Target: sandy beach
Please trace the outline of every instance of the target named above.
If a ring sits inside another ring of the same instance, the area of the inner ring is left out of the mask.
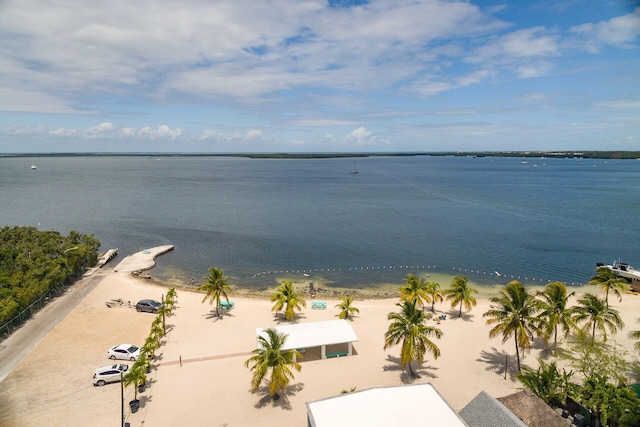
[[[445,334],[437,343],[443,355],[435,361],[429,355],[419,371],[421,378],[412,380],[400,370],[398,346],[383,351],[383,337],[388,326],[387,313],[396,310],[397,298],[355,300],[361,313],[350,322],[358,336],[353,356],[321,360],[317,348],[307,351],[300,371],[287,391],[287,399],[272,401],[263,390],[253,394],[250,389],[251,372],[243,365],[256,345],[255,328],[284,324],[283,318],[271,312],[272,303],[264,298],[230,295],[235,307],[218,319],[213,306],[202,302],[203,294],[177,287],[178,301],[174,314],[166,320],[170,329],[160,350],[146,390],[138,395],[142,405],[137,413],[131,413],[127,403],[133,398],[134,390],[130,387],[124,390],[126,422],[133,426],[292,426],[306,424],[306,402],[337,395],[346,390],[406,384],[431,383],[457,412],[483,390],[497,398],[519,391],[520,384],[514,378],[516,368],[513,341],[502,344],[501,338],[489,339],[489,329],[481,315],[490,308],[486,294],[480,295],[476,308],[459,318],[447,302],[436,304],[436,314],[446,314],[448,318],[437,325]],[[110,364],[106,351],[109,347],[122,343],[142,344],[148,333],[154,314],[140,313],[127,305],[110,309],[105,302],[118,297],[133,304],[143,298],[161,299],[168,287],[113,270],[103,272],[103,278],[17,365],[0,384],[0,426],[81,425],[108,426],[118,425],[121,408],[121,389],[118,383],[95,388],[90,380],[96,367]],[[628,331],[640,328],[637,322],[640,295],[624,295],[622,302],[610,297],[611,305],[619,311],[627,327],[615,337],[630,352],[634,343],[627,339]],[[296,318],[296,323],[338,319],[337,299],[316,297],[326,302],[327,310],[313,310],[310,303]],[[536,356],[546,349],[540,341],[523,359],[525,365],[536,366]],[[603,295],[596,287],[575,288],[578,293],[591,292]],[[505,380],[505,356],[510,361]],[[88,285],[81,280],[76,287]]]

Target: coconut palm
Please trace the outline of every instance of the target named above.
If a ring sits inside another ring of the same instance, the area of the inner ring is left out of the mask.
[[[431,302],[431,311],[435,313],[435,302],[443,302],[443,295],[440,289],[440,284],[436,282],[425,282],[426,291],[430,298]]]
[[[215,300],[216,316],[220,317],[219,308],[221,297],[224,297],[227,302],[229,301],[227,293],[231,290],[227,282],[228,277],[224,276],[223,269],[219,269],[215,267],[209,268],[209,274],[205,277],[205,281],[198,288],[198,290],[207,292],[202,301],[204,303],[207,299],[211,305]]]
[[[173,287],[168,290],[168,291],[165,298],[165,303],[170,303],[168,304],[174,305],[177,301],[177,293],[174,287]]]
[[[636,340],[638,340],[634,345],[634,349],[640,352],[640,330],[636,331],[633,331],[629,332],[629,338]],[[637,320],[640,322],[640,319]]]
[[[468,280],[465,276],[458,276],[453,277],[451,286],[447,289],[443,291],[443,293],[447,300],[451,300],[451,307],[455,308],[458,304],[460,308],[458,317],[461,317],[462,313],[463,304],[466,310],[470,310],[478,303],[473,295],[473,294],[477,294],[477,290],[472,288],[468,284]]]
[[[264,331],[266,336],[262,334],[258,336],[258,348],[252,351],[253,355],[245,361],[245,367],[252,365],[250,369],[253,373],[251,383],[253,391],[257,391],[264,379],[269,375],[269,391],[272,397],[276,399],[281,395],[283,396],[286,388],[294,377],[291,367],[300,372],[301,366],[296,360],[303,356],[296,350],[282,350],[288,336],[282,333],[278,333],[274,328],[269,328]]]
[[[511,281],[501,292],[501,296],[489,299],[496,306],[482,315],[488,318],[486,323],[490,325],[495,325],[490,331],[491,338],[502,334],[504,344],[512,335],[514,337],[517,360],[518,371],[521,371],[520,352],[530,348],[538,328],[539,321],[536,317],[536,313],[540,310],[540,305],[533,295],[527,292],[523,285],[517,281]]]
[[[570,380],[573,371],[568,372],[563,368],[562,373],[558,370],[555,360],[547,364],[542,358],[538,358],[539,367],[535,370],[525,367],[521,372],[517,374],[517,379],[528,389],[547,403],[555,406],[564,405],[568,396],[577,388]]]
[[[577,323],[585,321],[583,328],[586,332],[591,328],[592,342],[595,341],[595,334],[596,330],[602,331],[606,341],[606,330],[609,329],[612,333],[616,333],[618,328],[624,327],[624,323],[617,310],[608,308],[604,300],[591,293],[588,293],[578,300],[578,305],[574,309],[574,321]]]
[[[276,302],[272,308],[272,311],[278,312],[284,309],[285,317],[286,320],[292,320],[295,316],[295,310],[301,311],[302,307],[306,307],[306,303],[299,292],[295,290],[292,282],[288,280],[282,280],[281,285],[276,288],[275,293],[271,295],[271,300]]]
[[[553,282],[546,285],[544,291],[537,294],[541,300],[541,311],[538,317],[545,320],[542,325],[543,329],[542,336],[546,343],[553,334],[553,352],[556,354],[558,330],[561,326],[565,337],[569,332],[573,324],[571,316],[572,312],[571,308],[567,307],[569,298],[573,296],[576,292],[567,293],[567,288],[565,284],[561,282]]]
[[[622,293],[626,293],[629,289],[630,285],[625,278],[619,276],[607,267],[601,266],[596,269],[596,275],[591,278],[589,284],[594,284],[599,286],[602,290],[606,291],[605,299],[606,307],[609,308],[608,300],[609,290],[619,297],[620,302],[622,299]]]
[[[150,334],[146,339],[141,349],[141,354],[144,353],[149,355],[150,359],[153,359],[155,356],[155,352],[160,346],[159,337]]]
[[[123,377],[123,384],[126,388],[130,385],[134,385],[134,400],[137,400],[138,387],[146,382],[146,367],[141,363],[136,362],[132,365],[128,371]]]
[[[418,278],[413,274],[410,273],[405,277],[406,283],[399,289],[400,293],[400,301],[415,301],[419,303],[424,310],[425,303],[431,302],[430,296],[427,292],[427,288],[424,279]]]
[[[425,354],[429,351],[436,360],[440,355],[440,349],[429,337],[434,336],[438,339],[442,337],[443,333],[440,329],[426,325],[424,321],[432,316],[430,314],[426,315],[424,311],[417,308],[416,301],[406,301],[397,304],[401,309],[400,313],[391,312],[387,317],[391,322],[385,335],[384,349],[394,345],[401,344],[401,352],[400,356],[402,369],[407,368],[411,377],[419,377],[412,367],[412,363],[415,359],[420,364],[423,362]]]
[[[353,297],[347,296],[340,297],[341,302],[335,306],[341,310],[339,316],[340,319],[348,319],[352,315],[359,313],[359,309],[351,305],[354,301]]]

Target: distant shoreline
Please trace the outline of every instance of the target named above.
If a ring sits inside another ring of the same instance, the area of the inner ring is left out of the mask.
[[[631,151],[556,150],[552,151],[490,151],[468,152],[398,152],[326,153],[180,153],[151,152],[147,153],[131,152],[99,152],[77,153],[73,152],[65,153],[0,153],[0,158],[65,157],[235,157],[257,159],[316,159],[339,158],[386,157],[431,156],[478,157],[514,157],[537,158],[541,157],[552,158],[616,159],[623,160],[635,160],[640,159],[640,151]]]

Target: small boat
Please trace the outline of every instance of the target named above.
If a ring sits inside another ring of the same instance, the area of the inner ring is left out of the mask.
[[[35,164],[34,163],[31,167],[32,170],[36,170],[37,168]]]
[[[613,261],[612,265],[605,265],[601,263],[597,263],[597,267],[606,267],[618,275],[627,279],[631,280],[632,283],[636,283],[640,284],[640,270],[638,270],[626,263],[618,261]]]
[[[359,172],[355,169],[353,169],[348,173],[352,174],[356,174]]]

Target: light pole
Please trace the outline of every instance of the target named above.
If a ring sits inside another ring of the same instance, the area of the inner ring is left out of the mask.
[[[121,427],[124,427],[125,414],[124,409],[124,390],[123,377],[123,373],[124,372],[120,371],[120,376],[121,382],[120,380],[121,386],[121,409],[120,413],[121,423]]]

